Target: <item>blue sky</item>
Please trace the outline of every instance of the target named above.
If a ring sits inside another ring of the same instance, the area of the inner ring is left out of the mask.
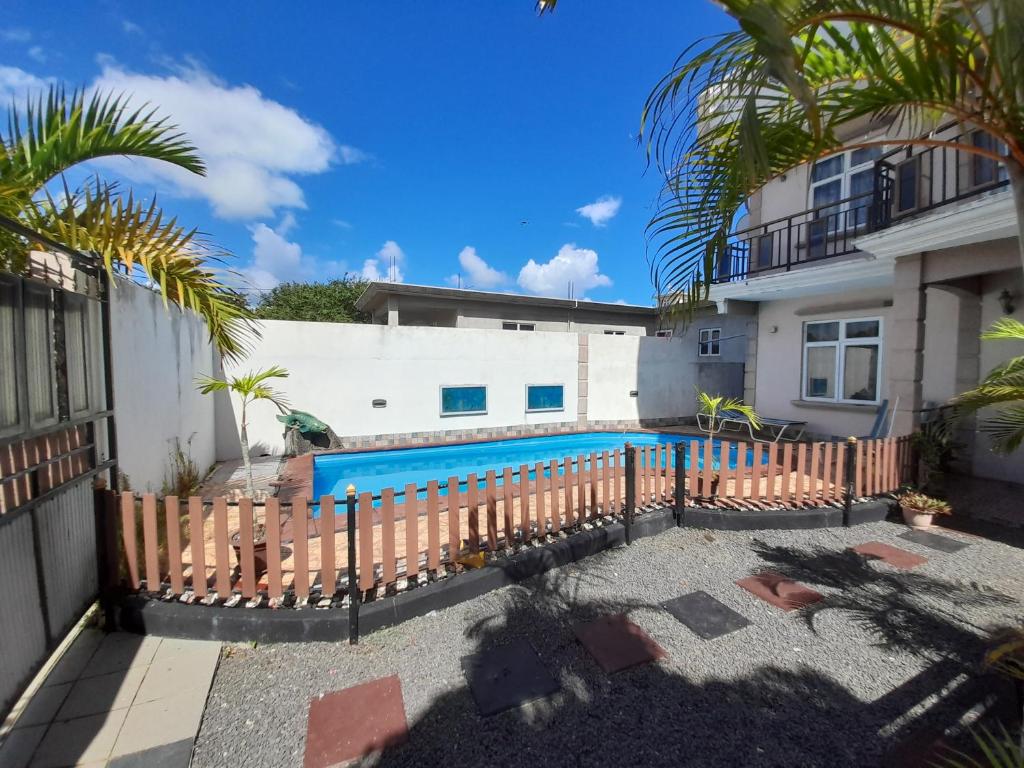
[[[210,166],[209,178],[199,179],[147,162],[112,160],[90,170],[123,176],[142,195],[156,194],[164,207],[232,252],[250,284],[266,289],[278,281],[327,279],[348,272],[441,286],[451,281],[482,288],[564,296],[572,279],[577,297],[648,304],[653,300],[645,255],[644,228],[660,185],[636,141],[640,110],[648,92],[687,44],[702,35],[724,31],[730,20],[710,2],[700,0],[636,3],[562,0],[555,14],[537,18],[531,0],[497,2],[274,4],[192,3],[163,4],[103,2],[54,6],[18,0],[8,3],[0,30],[0,96],[5,104],[52,81],[124,91],[160,106],[191,135]]]

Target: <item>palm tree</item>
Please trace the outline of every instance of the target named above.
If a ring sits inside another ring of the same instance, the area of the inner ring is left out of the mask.
[[[995,406],[1006,406],[996,415],[982,422],[981,429],[991,436],[993,450],[1002,453],[1009,453],[1019,448],[1024,441],[1024,355],[1011,359],[993,369],[977,387],[961,394],[952,400],[961,413],[971,413],[983,408]],[[981,336],[982,340],[1024,341],[1024,323],[1005,316],[996,322]]]
[[[85,162],[111,156],[141,157],[170,163],[192,173],[205,174],[205,167],[193,145],[171,124],[150,108],[130,109],[126,97],[97,93],[87,98],[83,92],[68,93],[57,85],[36,99],[28,99],[24,112],[10,108],[7,135],[0,134],[0,215],[68,247],[97,254],[111,273],[119,272],[159,288],[165,300],[195,311],[206,319],[212,339],[227,357],[238,356],[251,332],[251,313],[237,293],[228,287],[211,265],[228,256],[203,239],[195,229],[189,230],[165,217],[155,201],[146,206],[114,185],[94,177],[80,189],[69,189],[63,175],[70,169]],[[16,272],[25,271],[27,251],[45,246],[0,229],[0,267]]]
[[[247,479],[247,490],[251,496],[255,492],[247,430],[247,407],[253,402],[260,400],[270,401],[283,413],[287,412],[288,405],[285,396],[266,383],[269,379],[289,377],[289,372],[279,365],[257,371],[252,371],[242,376],[223,379],[205,376],[197,379],[197,387],[202,394],[208,394],[216,392],[232,392],[239,396],[241,401],[239,440]]]
[[[648,98],[641,115],[641,133],[649,155],[665,176],[663,200],[647,228],[656,245],[651,252],[651,273],[661,300],[689,311],[706,296],[715,265],[725,256],[731,229],[749,196],[776,176],[842,149],[894,144],[883,140],[843,144],[842,127],[868,118],[900,120],[912,138],[898,143],[929,147],[947,147],[989,158],[1005,164],[1013,192],[1019,228],[1024,233],[1024,11],[1020,0],[716,0],[737,22],[738,30],[700,41],[686,49]],[[996,150],[919,135],[947,117],[990,134],[1004,149]],[[540,13],[554,10],[557,0],[537,2]]]

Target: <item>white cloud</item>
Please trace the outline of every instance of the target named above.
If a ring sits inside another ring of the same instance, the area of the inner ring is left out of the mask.
[[[345,274],[345,263],[316,259],[303,253],[302,247],[296,242],[288,240],[286,236],[297,224],[291,213],[286,213],[276,228],[272,228],[264,223],[258,223],[249,227],[254,245],[251,264],[241,271],[251,287],[258,290],[266,290],[288,281],[303,281],[331,279]]]
[[[143,34],[143,30],[141,26],[131,20],[123,19],[121,23],[122,31],[126,34]]]
[[[575,210],[579,215],[591,221],[594,226],[601,227],[605,226],[618,212],[621,206],[622,201],[621,197],[607,196],[601,197],[594,202],[581,207]]]
[[[347,165],[356,164],[370,160],[371,156],[367,153],[355,147],[348,145],[340,145],[338,148],[338,156],[342,164]]]
[[[397,243],[388,239],[374,257],[365,260],[360,275],[362,279],[372,281],[386,281],[400,283],[404,281],[404,276],[401,270],[401,266],[405,260],[405,254]]]
[[[343,229],[350,230],[354,227],[349,221],[341,219],[336,218],[332,219],[332,223],[336,226]]]
[[[474,247],[466,246],[459,254],[458,259],[462,269],[460,273],[449,276],[446,280],[450,285],[486,289],[497,287],[509,281],[509,276],[505,273],[491,267],[477,253]]]
[[[15,67],[5,66],[0,66],[0,107],[5,108],[14,103],[22,112],[27,97],[31,96],[36,97],[51,85],[52,80],[41,78]]]
[[[582,298],[586,291],[598,287],[609,286],[613,283],[610,278],[599,271],[597,251],[589,249],[579,248],[573,243],[567,243],[561,247],[556,255],[546,263],[540,264],[531,259],[522,268],[518,277],[518,285],[528,292],[539,295],[562,297],[567,296],[569,283],[573,283],[573,293],[576,298]]]
[[[35,45],[30,47],[27,52],[28,56],[39,63],[46,63],[48,56],[45,50],[42,46]]]
[[[157,161],[113,159],[118,171],[134,181],[169,185],[175,194],[208,199],[216,215],[225,218],[252,218],[273,215],[278,208],[305,208],[304,194],[293,176],[322,173],[334,163],[353,163],[365,159],[365,154],[353,147],[338,147],[328,132],[296,111],[266,97],[251,85],[228,85],[191,61],[168,76],[148,75],[130,72],[104,57],[102,72],[92,88],[131,94],[132,105],[153,104],[161,116],[168,116],[196,146],[208,167],[206,178]]]
[[[13,43],[27,43],[32,39],[32,35],[29,30],[21,28],[8,28],[0,30],[0,40]]]

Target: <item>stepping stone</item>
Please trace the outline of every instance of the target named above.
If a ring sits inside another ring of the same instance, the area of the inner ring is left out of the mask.
[[[927,562],[927,558],[920,556],[899,548],[877,541],[871,541],[854,547],[853,551],[872,559],[879,559],[896,568],[907,570],[914,568]]]
[[[955,553],[969,546],[969,543],[963,542],[946,536],[935,534],[927,531],[911,530],[899,536],[901,538],[926,547],[947,553]]]
[[[765,571],[759,574],[736,581],[736,584],[769,603],[786,611],[799,609],[822,600],[824,595],[800,583],[787,578],[775,572]]]
[[[462,667],[479,712],[483,716],[489,716],[521,705],[526,702],[550,695],[559,690],[560,686],[547,670],[529,641],[522,639],[504,645],[492,647],[462,659]]]
[[[573,629],[577,638],[595,659],[605,672],[612,674],[631,667],[657,660],[666,656],[665,651],[637,625],[629,620],[624,613],[603,617],[591,622],[575,625]]]
[[[750,624],[749,620],[705,592],[698,591],[661,603],[663,608],[698,636],[707,640],[713,639],[743,628]]]
[[[325,768],[360,758],[372,753],[403,742],[408,738],[408,729],[399,677],[390,676],[332,693],[311,701],[309,709],[304,768]]]

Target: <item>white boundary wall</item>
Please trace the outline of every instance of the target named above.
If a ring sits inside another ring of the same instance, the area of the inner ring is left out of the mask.
[[[196,376],[213,373],[215,356],[204,321],[192,312],[183,312],[172,304],[165,306],[159,294],[119,278],[111,296],[111,339],[115,413],[119,470],[128,476],[132,489],[144,491],[159,491],[169,474],[169,457],[179,436],[184,450],[191,435],[191,455],[202,473],[215,461],[214,397],[199,394],[194,384]]]
[[[290,377],[276,382],[292,407],[312,413],[329,424],[342,437],[450,432],[462,432],[529,425],[577,425],[579,399],[587,399],[590,421],[671,418],[693,414],[693,357],[695,345],[683,339],[590,335],[581,360],[580,336],[571,332],[515,332],[499,330],[264,321],[261,339],[244,362],[224,366],[227,376],[280,364],[290,371]],[[274,405],[259,402],[249,410],[249,438],[255,452],[279,453],[283,448],[282,431]],[[479,415],[440,416],[440,388],[444,385],[487,385],[488,413]],[[526,384],[564,384],[565,408],[560,412],[526,413]],[[232,399],[233,419],[218,414],[221,430],[238,418],[239,402]],[[373,408],[373,399],[386,399],[387,407]]]

